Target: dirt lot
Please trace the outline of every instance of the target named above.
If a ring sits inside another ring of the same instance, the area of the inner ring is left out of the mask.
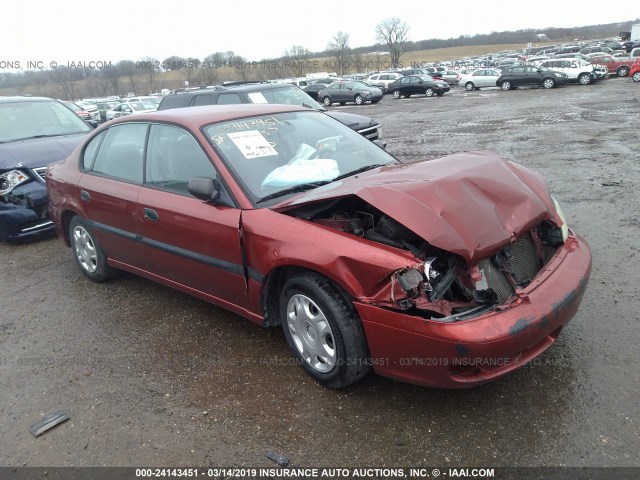
[[[441,98],[384,99],[379,105],[331,107],[372,116],[381,121],[389,151],[408,162],[466,150],[490,149],[545,174],[571,225],[589,239],[594,257],[592,277],[580,311],[541,361],[488,386],[462,391],[435,390],[399,383],[373,375],[350,389],[332,392],[317,385],[293,364],[281,330],[264,330],[220,309],[129,274],[108,284],[93,284],[82,276],[64,245],[56,239],[25,245],[0,245],[1,310],[0,319],[0,466],[119,465],[156,466],[276,466],[263,455],[269,450],[288,456],[292,466],[500,466],[505,465],[640,466],[640,348],[639,344],[640,192],[640,84],[614,78],[587,87],[571,86],[550,90],[526,89],[504,92],[496,89],[468,92],[458,88]],[[36,439],[28,428],[47,413],[64,408],[72,419]]]

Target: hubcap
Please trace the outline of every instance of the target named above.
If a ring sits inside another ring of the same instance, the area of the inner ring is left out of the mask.
[[[76,226],[73,230],[73,242],[75,253],[80,264],[83,269],[90,273],[94,273],[97,268],[97,254],[95,246],[88,232],[81,226]]]
[[[290,299],[287,306],[287,326],[297,350],[307,363],[320,372],[326,373],[332,370],[336,363],[336,353],[333,334],[329,323],[324,314],[312,300],[301,294],[295,294]]]

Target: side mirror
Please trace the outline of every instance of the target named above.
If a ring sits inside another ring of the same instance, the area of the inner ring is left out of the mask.
[[[212,178],[196,177],[188,181],[188,190],[193,196],[206,202],[215,202],[220,196],[220,191],[218,188],[217,180]]]
[[[386,149],[386,145],[387,145],[385,141],[378,139],[371,141],[380,148],[384,150]]]

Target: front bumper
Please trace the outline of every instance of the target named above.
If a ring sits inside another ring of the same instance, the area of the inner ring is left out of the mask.
[[[0,239],[12,242],[26,240],[54,233],[54,226],[47,213],[48,199],[45,184],[37,179],[17,187],[8,194],[0,197]]]
[[[448,388],[464,388],[479,385],[501,377],[524,366],[552,345],[562,329],[576,313],[586,288],[591,270],[591,254],[589,246],[581,236],[571,236],[527,287],[517,292],[518,298],[512,303],[472,319],[451,323],[444,323],[385,309],[359,302],[354,302],[363,323],[371,354],[374,371],[388,377],[421,385]]]

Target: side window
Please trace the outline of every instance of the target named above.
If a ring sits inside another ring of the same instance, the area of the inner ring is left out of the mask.
[[[152,125],[147,146],[147,154],[145,178],[145,184],[171,190],[179,193],[188,194],[188,183],[190,179],[197,177],[216,178],[216,172],[210,161],[195,139],[182,128],[165,125]]]
[[[147,124],[132,123],[117,125],[109,128],[101,144],[92,171],[130,182],[141,183],[143,175],[143,158],[145,138],[147,130]]]
[[[84,151],[83,158],[83,169],[86,171],[91,170],[98,148],[101,142],[105,135],[105,132],[102,132],[91,140],[87,146]]]
[[[204,94],[200,95],[196,95],[194,98],[193,106],[200,106],[209,105],[212,103],[211,100],[211,95],[207,94]]]
[[[217,104],[238,104],[243,103],[240,96],[236,93],[227,93],[219,95],[219,96],[217,100]]]
[[[402,84],[406,84],[410,83],[410,77],[403,77],[400,82]]]

